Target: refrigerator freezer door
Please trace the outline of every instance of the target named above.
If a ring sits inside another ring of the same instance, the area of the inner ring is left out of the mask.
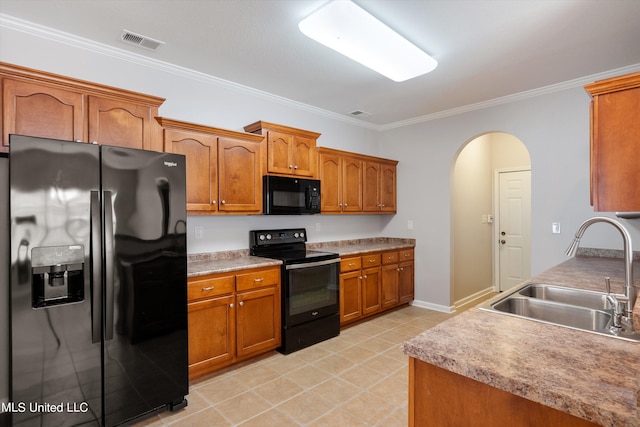
[[[97,425],[101,417],[101,343],[92,343],[92,298],[99,290],[91,289],[91,225],[100,228],[100,224],[93,224],[90,215],[90,192],[99,190],[99,147],[86,144],[11,135],[10,164],[10,254],[12,345],[11,401],[25,404],[24,411],[13,412],[13,425]],[[63,412],[47,411],[47,405],[61,405]],[[87,409],[73,413],[67,410],[73,407]]]
[[[167,405],[180,404],[188,391],[186,276],[186,205],[184,156],[172,154],[102,146],[102,179],[105,204],[105,230],[112,229],[112,236],[105,236],[105,252],[113,251],[112,265],[113,279],[106,282],[105,315],[113,324],[105,326],[105,331],[113,333],[105,336],[105,417],[108,425],[115,425],[138,415]]]

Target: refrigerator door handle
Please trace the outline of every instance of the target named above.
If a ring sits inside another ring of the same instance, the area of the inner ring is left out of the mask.
[[[102,238],[101,215],[99,195],[99,191],[90,191],[90,211],[91,223],[90,228],[91,232],[91,284],[92,306],[91,314],[92,324],[92,343],[99,343],[102,339],[102,285]]]
[[[104,191],[104,229],[105,251],[105,329],[105,341],[113,339],[114,303],[114,241],[113,218],[113,203],[111,191]]]

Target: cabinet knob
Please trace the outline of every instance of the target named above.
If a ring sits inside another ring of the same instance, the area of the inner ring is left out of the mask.
[[[239,306],[243,306],[244,304],[243,300],[242,302],[241,300],[239,303]]]
[[[211,203],[212,204],[214,205],[218,202],[216,200],[212,200]]]
[[[344,207],[347,207],[349,205],[346,203],[344,203]]]
[[[228,305],[230,306],[228,307],[233,308],[234,306],[234,304],[232,303]]]
[[[289,169],[293,169],[293,165],[289,165]]]
[[[363,276],[364,280],[365,279],[369,277],[366,275]]]
[[[294,168],[296,171],[298,169],[298,165],[295,165]]]
[[[221,200],[221,204],[226,204],[226,201],[225,200]]]

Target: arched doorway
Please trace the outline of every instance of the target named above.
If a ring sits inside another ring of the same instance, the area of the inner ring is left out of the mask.
[[[516,136],[503,132],[491,132],[473,138],[463,145],[457,155],[452,168],[451,221],[451,301],[455,307],[463,306],[500,289],[500,269],[508,264],[504,261],[500,266],[500,254],[509,252],[500,247],[499,232],[510,233],[507,228],[498,226],[497,220],[504,220],[507,215],[500,215],[500,176],[511,172],[526,171],[530,174],[531,166],[530,157],[526,147]],[[530,216],[530,185],[525,181],[522,185],[529,186],[521,197],[529,197],[529,203],[522,204]],[[510,221],[517,225],[517,219],[512,215]],[[527,270],[529,265],[521,265],[521,269]],[[518,262],[512,262],[512,269]]]

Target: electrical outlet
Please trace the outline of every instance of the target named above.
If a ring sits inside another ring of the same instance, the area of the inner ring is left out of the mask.
[[[414,221],[412,220],[408,220],[407,225],[407,229],[411,230],[414,229]]]
[[[315,224],[315,230],[318,232],[320,232],[322,227],[321,225],[322,224],[318,222],[316,223]]]
[[[203,239],[204,231],[202,226],[195,226],[194,229],[195,239]]]
[[[555,234],[560,234],[561,230],[560,224],[561,223],[556,222],[552,223],[552,233]]]

